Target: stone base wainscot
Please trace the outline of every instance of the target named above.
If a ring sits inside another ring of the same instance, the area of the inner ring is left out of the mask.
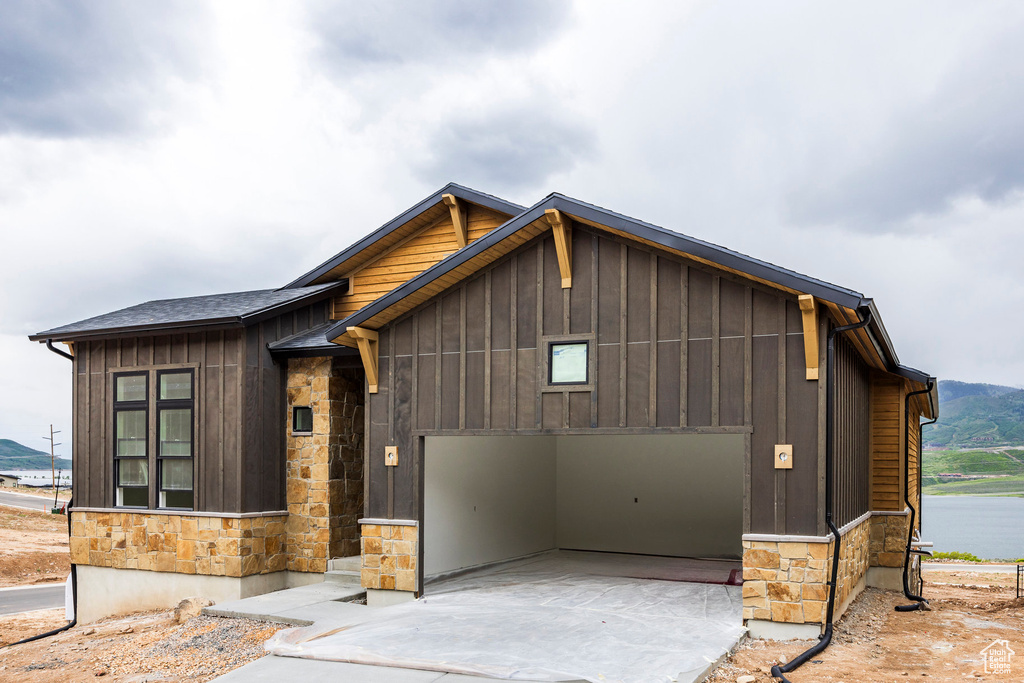
[[[106,616],[142,610],[172,607],[185,597],[201,595],[217,602],[241,598],[322,580],[322,575],[288,572],[285,551],[285,512],[228,515],[223,513],[156,513],[73,507],[71,514],[70,556],[77,569],[79,623],[87,623]]]
[[[359,519],[362,531],[361,544],[361,586],[367,589],[367,604],[380,606],[414,599],[417,595],[418,557],[418,523],[414,520]]]

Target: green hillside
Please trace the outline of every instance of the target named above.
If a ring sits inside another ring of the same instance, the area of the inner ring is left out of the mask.
[[[33,449],[11,440],[5,439],[0,439],[0,471],[36,470],[51,469],[51,458],[49,453]],[[55,464],[58,469],[70,470],[71,466],[71,459],[56,458]]]
[[[941,381],[939,385],[940,405],[940,419],[935,425],[924,427],[924,441],[927,448],[986,448],[1000,446],[1024,446],[1024,390],[996,385]]]

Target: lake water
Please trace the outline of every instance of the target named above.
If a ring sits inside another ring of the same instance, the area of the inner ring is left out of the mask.
[[[982,559],[1014,559],[1024,557],[1024,497],[933,496],[925,495],[923,499],[922,540],[934,542],[933,552],[959,551],[972,553]]]

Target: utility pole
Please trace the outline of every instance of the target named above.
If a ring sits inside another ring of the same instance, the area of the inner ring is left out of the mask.
[[[62,445],[62,444],[54,442],[54,435],[61,432],[60,430],[54,431],[52,423],[50,426],[50,437],[42,437],[42,438],[50,441],[51,453],[51,481],[55,498],[54,508],[56,507],[57,491],[57,482],[55,476],[55,457],[54,450],[56,446]]]

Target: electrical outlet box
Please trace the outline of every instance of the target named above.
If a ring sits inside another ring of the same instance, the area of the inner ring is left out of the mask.
[[[792,469],[793,465],[793,447],[789,444],[780,444],[775,446],[775,469]]]
[[[393,467],[398,465],[398,459],[397,446],[386,446],[385,449],[385,465]]]

